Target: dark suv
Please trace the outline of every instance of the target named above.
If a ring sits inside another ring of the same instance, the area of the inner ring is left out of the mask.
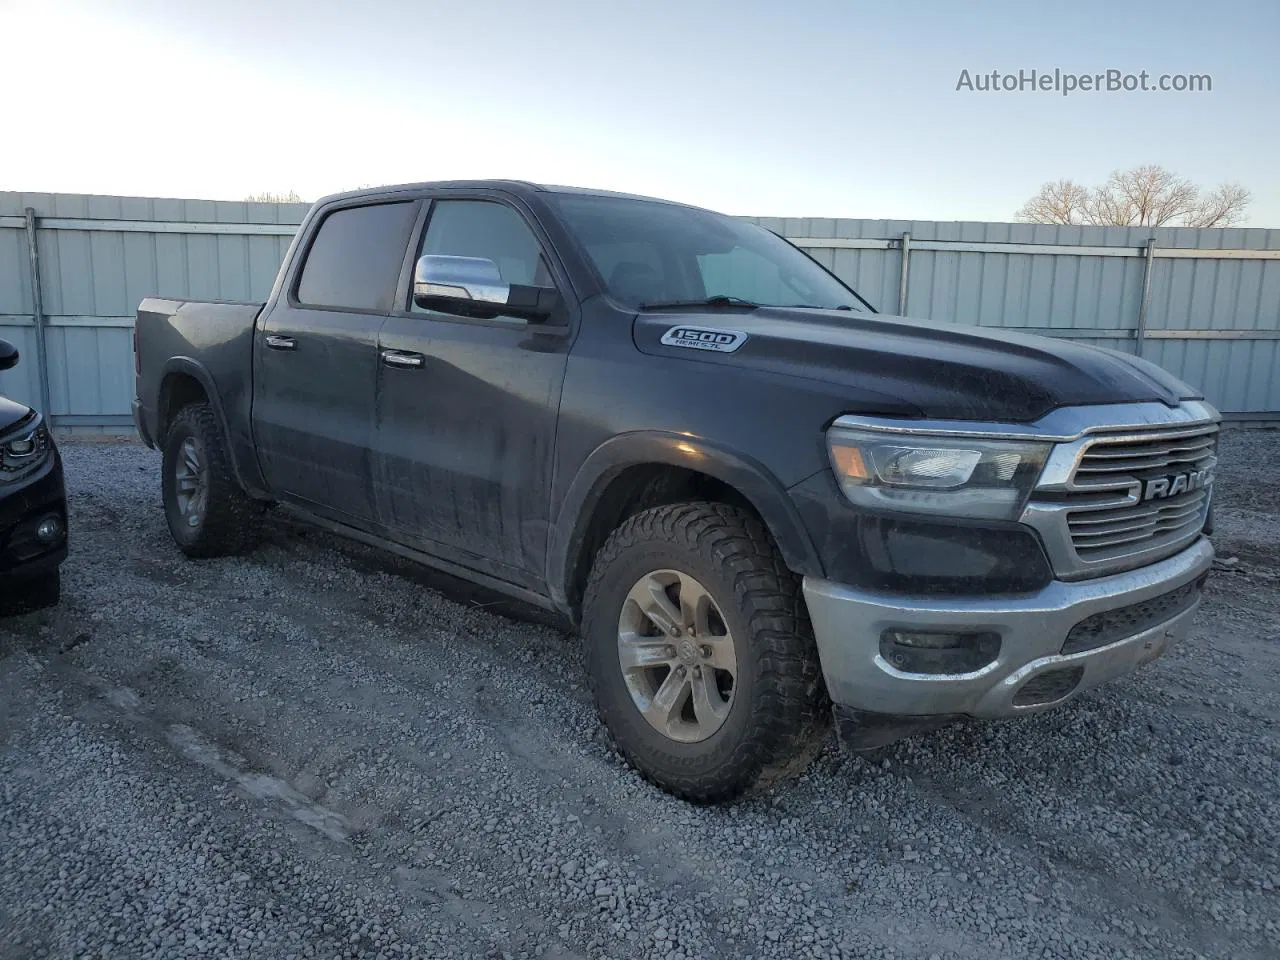
[[[62,462],[44,418],[34,409],[0,396],[0,613],[26,612],[57,604],[60,593],[60,566],[67,554],[67,511]],[[10,343],[0,339],[0,370],[12,369],[19,360],[18,350]]]

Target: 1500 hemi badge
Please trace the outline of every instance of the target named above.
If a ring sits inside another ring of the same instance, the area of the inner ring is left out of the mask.
[[[660,341],[663,345],[727,353],[735,352],[749,338],[744,333],[719,329],[688,326],[677,326],[671,328],[662,336]]]

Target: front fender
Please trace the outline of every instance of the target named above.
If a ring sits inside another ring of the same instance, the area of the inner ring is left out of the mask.
[[[824,576],[822,564],[795,505],[786,490],[765,466],[747,454],[698,438],[669,432],[641,431],[619,435],[604,442],[587,457],[569,485],[552,530],[547,565],[547,584],[553,601],[563,611],[569,611],[569,585],[595,509],[609,484],[627,468],[644,465],[665,465],[683,468],[715,478],[736,490],[751,504],[767,526],[790,570],[803,576]]]

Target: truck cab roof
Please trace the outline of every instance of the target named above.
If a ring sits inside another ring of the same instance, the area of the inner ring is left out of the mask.
[[[675,206],[701,208],[664,199],[630,193],[578,186],[541,184],[523,180],[501,179],[428,181],[412,183],[391,184],[334,193],[321,198],[316,203],[327,203],[342,199],[384,195],[389,193],[412,192],[441,188],[456,189],[490,189],[501,190],[518,195],[542,193],[568,194],[626,199]]]

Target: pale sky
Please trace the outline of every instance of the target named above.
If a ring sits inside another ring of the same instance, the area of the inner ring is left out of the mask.
[[[0,120],[0,189],[239,199],[252,192],[295,190],[307,199],[366,184],[500,176],[669,197],[737,214],[1005,221],[1045,181],[1065,177],[1095,184],[1115,168],[1158,162],[1204,186],[1236,180],[1254,192],[1247,226],[1280,227],[1280,2],[1251,2],[863,2],[859,0],[453,0],[202,0],[0,0],[5,95]],[[1054,69],[1080,74],[1104,71],[1210,74],[1211,93],[971,92],[955,90],[960,75]]]

